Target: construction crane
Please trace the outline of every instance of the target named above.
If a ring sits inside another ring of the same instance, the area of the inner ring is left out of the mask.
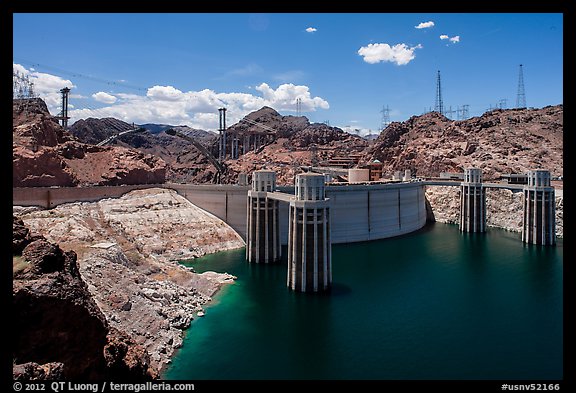
[[[96,144],[98,146],[102,146],[107,144],[111,142],[117,138],[126,134],[136,132],[143,132],[147,130],[144,128],[139,127],[135,127],[135,128],[129,130],[123,131],[117,134],[115,134],[111,136]]]
[[[200,153],[203,154],[216,169],[217,173],[214,179],[215,183],[220,183],[223,175],[227,172],[226,167],[223,163],[221,163],[209,152],[207,148],[197,141],[189,136],[189,132],[185,133],[180,132],[175,130],[171,128],[165,131],[166,134],[173,136],[177,136],[186,140],[193,144]]]

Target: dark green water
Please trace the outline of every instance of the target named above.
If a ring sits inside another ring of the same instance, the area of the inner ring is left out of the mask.
[[[386,240],[333,246],[333,292],[329,295],[298,294],[286,289],[286,263],[268,266],[249,264],[244,259],[244,249],[216,254],[197,260],[192,264],[198,272],[207,270],[226,271],[239,277],[236,283],[225,287],[206,310],[206,316],[192,322],[183,346],[164,375],[166,379],[541,379],[561,379],[563,347],[562,285],[563,243],[545,248],[523,245],[519,234],[491,228],[485,234],[473,235],[461,234],[455,225],[434,224],[414,234]]]

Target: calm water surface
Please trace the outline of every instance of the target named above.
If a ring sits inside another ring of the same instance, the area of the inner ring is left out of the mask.
[[[328,295],[295,294],[286,288],[286,251],[282,263],[275,265],[256,265],[245,262],[245,249],[219,253],[196,260],[191,265],[199,272],[210,270],[232,273],[239,278],[233,285],[225,286],[206,310],[206,317],[193,320],[184,342],[163,377],[167,379],[536,379],[562,379],[563,296],[563,240],[554,247],[526,246],[520,240],[520,234],[492,228],[485,234],[461,234],[455,225],[433,224],[414,234],[385,240],[333,246],[333,291]]]

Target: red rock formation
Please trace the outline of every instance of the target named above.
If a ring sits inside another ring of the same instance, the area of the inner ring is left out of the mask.
[[[13,186],[22,187],[47,186],[119,185],[123,184],[164,183],[166,174],[166,163],[160,158],[131,149],[116,147],[99,147],[78,142],[75,138],[61,127],[48,112],[45,104],[41,99],[13,100]]]
[[[442,172],[462,172],[465,167],[475,166],[481,168],[486,179],[494,179],[505,173],[522,173],[534,168],[542,168],[550,170],[553,176],[563,175],[563,105],[559,105],[536,109],[522,109],[494,110],[477,117],[462,121],[453,121],[435,112],[413,117],[404,122],[394,122],[383,131],[372,146],[363,157],[363,163],[378,159],[384,164],[384,171],[390,175],[395,170],[410,169],[419,176],[437,176]]]
[[[231,183],[235,182],[239,173],[249,173],[255,170],[266,168],[277,171],[277,184],[282,185],[289,185],[293,184],[295,173],[300,172],[299,166],[327,166],[330,160],[336,158],[348,158],[352,154],[358,154],[364,151],[368,146],[368,142],[360,137],[347,133],[339,128],[318,123],[310,124],[306,117],[282,116],[271,108],[265,107],[246,116],[248,119],[256,121],[274,130],[267,135],[263,146],[255,152],[251,151],[240,156],[238,160],[226,160],[229,170],[226,181]],[[240,122],[230,127],[229,134],[240,133],[250,131],[257,133],[262,131],[261,127]]]
[[[64,379],[63,370],[65,366],[61,363],[54,362],[41,365],[34,362],[28,362],[23,364],[13,365],[13,380],[50,380],[52,381]]]
[[[12,321],[13,326],[12,353],[14,361],[13,374],[14,379],[74,379],[97,380],[114,378],[144,380],[156,377],[155,371],[149,369],[149,357],[145,350],[116,329],[110,328],[104,316],[89,293],[86,285],[80,276],[74,251],[63,252],[60,247],[41,237],[27,244],[20,255],[26,266],[22,270],[14,270]],[[26,239],[28,235],[20,226],[19,220],[13,220],[18,229],[17,239]]]

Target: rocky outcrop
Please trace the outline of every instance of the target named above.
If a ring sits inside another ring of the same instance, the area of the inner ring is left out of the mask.
[[[36,239],[30,233],[29,228],[25,226],[21,218],[13,216],[13,236],[12,253],[15,255],[21,255],[24,248],[34,240]]]
[[[64,364],[56,362],[48,363],[41,365],[34,362],[26,362],[28,363],[18,364],[13,366],[13,380],[29,380],[33,381],[40,380],[48,380],[55,381],[64,379]]]
[[[486,189],[486,225],[489,227],[496,227],[511,231],[518,232],[522,232],[523,193],[504,189]],[[433,220],[439,222],[453,224],[459,224],[460,210],[460,192],[459,187],[447,186],[430,186],[426,188],[426,199],[430,206],[433,214]],[[556,234],[558,238],[563,238],[563,191],[561,190],[556,192]]]
[[[289,185],[293,184],[295,174],[302,172],[300,167],[317,166],[328,166],[331,159],[338,158],[347,158],[354,154],[360,155],[368,146],[368,142],[360,137],[345,132],[339,128],[317,123],[310,124],[306,117],[282,116],[270,107],[265,107],[246,116],[246,119],[258,122],[268,128],[268,133],[263,132],[261,127],[242,121],[230,127],[230,134],[238,133],[242,142],[242,136],[244,132],[260,133],[261,147],[256,151],[251,150],[244,154],[240,155],[239,159],[226,161],[229,171],[225,181],[232,183],[236,181],[238,173],[250,173],[255,170],[266,169],[277,171],[277,185]]]
[[[45,103],[41,98],[34,98],[32,99],[17,99],[13,100],[13,144],[25,147],[31,150],[34,150],[41,146],[52,147],[67,142],[75,139],[61,127],[56,119],[51,116]]]
[[[422,177],[436,177],[442,172],[462,172],[465,167],[481,167],[484,179],[497,179],[500,175],[508,173],[523,173],[532,169],[543,168],[551,171],[552,176],[563,176],[563,105],[558,105],[535,109],[523,109],[493,110],[480,116],[461,121],[453,121],[436,112],[427,113],[421,116],[414,116],[403,122],[394,122],[384,129],[371,148],[367,150],[362,162],[368,162],[378,158],[384,165],[384,170],[389,176],[396,170],[411,169],[412,173]]]
[[[185,134],[213,150],[216,146],[217,134],[184,126],[175,126],[148,124],[142,126],[143,132],[128,133],[110,142],[110,146],[117,146],[137,150],[141,153],[161,158],[166,164],[166,180],[174,182],[201,183],[211,181],[215,173],[207,158],[187,140],[166,134],[166,130],[172,129]],[[105,118],[99,119],[90,118],[83,120],[79,120],[70,127],[70,132],[83,143],[95,144],[111,136],[123,131],[133,129],[134,125],[122,121],[114,118]]]
[[[15,379],[77,379],[94,380],[114,378],[143,380],[152,378],[157,375],[149,366],[149,357],[145,350],[128,338],[109,326],[104,316],[92,298],[85,283],[80,276],[75,251],[64,252],[59,246],[39,237],[24,248],[21,256],[26,266],[22,269],[13,272],[13,322],[12,351],[14,362],[13,374]]]
[[[160,158],[134,150],[120,147],[99,147],[79,142],[58,124],[49,113],[44,102],[40,99],[13,100],[13,186],[20,187],[49,186],[110,185],[152,183],[164,183],[166,174],[166,163]]]
[[[79,256],[79,271],[89,290],[110,326],[125,334],[149,353],[151,369],[160,370],[168,363],[173,352],[182,344],[183,330],[223,284],[232,282],[234,277],[227,274],[209,273],[197,274],[177,262],[183,259],[190,259],[215,252],[244,246],[242,239],[225,223],[195,206],[172,190],[162,189],[135,190],[119,198],[106,199],[91,203],[73,203],[60,205],[54,209],[22,212],[21,218],[33,233],[39,233],[68,250],[75,250]]]

